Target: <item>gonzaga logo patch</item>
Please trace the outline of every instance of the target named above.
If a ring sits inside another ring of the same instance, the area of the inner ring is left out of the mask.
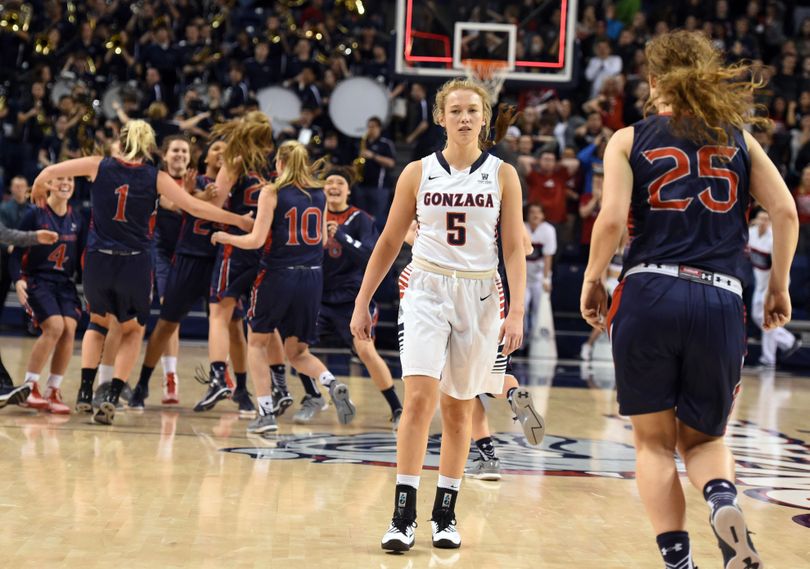
[[[805,441],[789,437],[781,433],[760,428],[752,422],[736,421],[728,425],[726,441],[737,461],[737,481],[746,495],[758,500],[806,511],[792,519],[797,523],[810,528],[810,446]],[[611,441],[570,438],[548,434],[539,448],[529,446],[522,434],[512,433],[492,434],[503,473],[522,475],[577,476],[629,479],[634,478],[635,454],[631,445]],[[352,435],[314,434],[303,436],[277,436],[267,441],[276,446],[223,448],[223,452],[247,455],[252,458],[266,460],[309,460],[315,463],[344,463],[396,467],[396,439],[393,434],[377,432]],[[441,437],[433,434],[429,439],[425,462],[426,469],[438,469]],[[684,474],[683,466],[679,462],[679,471]]]

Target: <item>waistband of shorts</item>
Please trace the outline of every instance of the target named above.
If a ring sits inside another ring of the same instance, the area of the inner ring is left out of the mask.
[[[631,268],[625,274],[625,276],[641,273],[650,273],[661,274],[694,282],[708,286],[712,286],[727,290],[742,298],[743,288],[741,281],[737,278],[726,274],[718,273],[684,265],[675,265],[644,263]]]
[[[132,256],[139,255],[143,253],[142,251],[127,251],[123,250],[101,249],[97,249],[93,252],[101,253],[106,255],[121,256]]]
[[[321,270],[322,266],[318,265],[314,266],[300,265],[294,265],[292,266],[285,266],[279,268],[286,270]],[[272,268],[267,269],[272,271]]]
[[[446,268],[423,259],[413,258],[411,264],[415,267],[425,271],[449,277],[482,280],[492,279],[497,273],[497,269],[494,268],[486,271],[465,271]]]

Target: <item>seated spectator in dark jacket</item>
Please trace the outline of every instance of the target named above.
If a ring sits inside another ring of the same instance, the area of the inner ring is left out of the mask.
[[[224,97],[224,109],[229,116],[241,116],[245,111],[245,106],[249,97],[249,90],[248,85],[245,79],[245,66],[238,62],[231,62],[229,69],[229,78],[230,86],[225,90]]]

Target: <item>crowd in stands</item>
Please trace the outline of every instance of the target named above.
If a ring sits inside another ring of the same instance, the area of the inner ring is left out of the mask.
[[[12,0],[3,3],[0,33],[0,184],[8,200],[14,177],[23,176],[29,183],[44,166],[108,144],[128,118],[145,117],[162,137],[182,132],[192,137],[199,153],[213,124],[258,108],[257,92],[277,84],[293,90],[302,101],[301,119],[277,133],[278,139],[306,137],[313,154],[347,165],[360,156],[365,157],[365,176],[353,197],[383,223],[399,166],[443,146],[431,117],[432,93],[438,85],[395,76],[394,69],[394,1],[370,2],[362,15],[354,3],[325,0],[294,2],[167,0],[61,2],[57,0],[35,0],[28,4]],[[795,191],[802,227],[801,254],[810,252],[810,8],[774,0],[687,0],[671,3],[630,0],[581,0],[576,24],[575,81],[560,88],[527,83],[507,84],[500,99],[517,102],[522,115],[495,152],[518,167],[527,203],[541,203],[546,220],[556,227],[561,245],[558,253],[582,260],[587,257],[591,229],[600,207],[602,154],[613,132],[642,118],[649,90],[644,52],[647,39],[673,28],[705,31],[732,60],[752,60],[755,76],[765,84],[758,101],[774,120],[773,130],[754,133]],[[351,76],[368,76],[380,82],[401,105],[388,125],[371,120],[364,145],[337,132],[326,109],[335,85]],[[517,23],[543,1],[484,2],[507,22]],[[521,27],[519,50],[556,50],[540,25]],[[120,89],[121,100],[112,117],[98,103],[110,89]],[[20,23],[31,15],[26,29],[12,29],[11,23]],[[76,200],[85,198],[79,185]]]

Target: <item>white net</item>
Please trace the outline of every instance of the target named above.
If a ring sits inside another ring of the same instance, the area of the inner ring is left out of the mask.
[[[509,69],[507,62],[496,60],[483,60],[469,59],[462,61],[468,79],[474,80],[483,86],[488,92],[493,104],[497,103]]]

